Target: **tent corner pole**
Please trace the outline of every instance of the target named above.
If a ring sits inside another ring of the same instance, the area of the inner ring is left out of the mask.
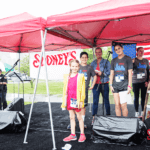
[[[20,81],[18,81],[18,97],[19,99],[20,87]],[[20,74],[20,60],[19,62],[19,67],[18,68]],[[19,51],[19,61],[20,59],[20,49]]]
[[[51,108],[51,104],[49,94],[50,96],[49,92],[48,79],[47,65],[46,60],[45,48],[44,47],[46,38],[47,30],[46,28],[45,30],[44,39],[42,38],[43,41],[42,44],[43,42],[42,47],[43,52],[44,60],[43,58],[44,62],[44,67],[45,65],[44,69],[45,67],[46,81],[47,94],[48,100],[49,111],[50,117],[51,129],[52,133],[53,147],[53,149],[51,150],[56,150],[57,148],[56,147],[55,138],[53,124],[52,112]],[[43,37],[43,32],[41,29],[41,37]]]
[[[40,72],[42,59],[43,55],[43,51],[41,50],[40,60],[39,69],[38,67],[38,72],[36,80],[36,82],[34,90],[34,95],[32,101],[31,107],[30,110],[29,117],[28,121],[25,135],[24,140],[24,142],[22,143],[27,144],[28,142],[27,141],[27,137],[30,123],[32,112],[35,98],[35,96],[37,88],[38,81]]]

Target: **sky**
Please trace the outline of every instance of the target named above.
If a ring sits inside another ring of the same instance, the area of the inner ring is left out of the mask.
[[[73,0],[75,1],[71,0],[1,0],[0,19],[8,17],[22,13],[26,12],[36,17],[42,17],[46,19],[47,19],[48,16],[65,13],[71,11],[82,8],[92,5],[107,1],[108,0]],[[7,63],[11,65],[17,60],[19,55],[17,54],[8,53],[4,53],[0,52],[0,61],[4,63]],[[21,60],[25,55],[27,54],[21,54]]]
[[[0,19],[3,18],[19,14],[20,13],[27,12],[36,17],[42,17],[46,19],[47,17],[47,16],[59,14],[78,9],[92,5],[106,1],[108,0],[74,0],[76,1],[70,0],[1,0]]]

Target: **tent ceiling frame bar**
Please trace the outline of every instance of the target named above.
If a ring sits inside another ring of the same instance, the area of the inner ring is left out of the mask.
[[[64,31],[66,33],[67,33],[67,35],[65,34],[66,35],[62,34],[64,33],[58,32],[59,31],[55,29],[55,32],[54,30],[50,30],[57,33],[67,38],[68,40],[71,39],[69,40],[73,40],[78,43],[83,44],[87,46],[91,47],[91,45],[89,45],[86,43],[82,41],[77,39],[71,35],[69,33]],[[59,27],[60,29],[62,28],[60,27]],[[61,30],[63,31],[63,29]],[[56,34],[56,36],[57,36],[57,35]],[[68,39],[68,38],[69,38],[70,39]]]
[[[98,39],[106,27],[110,22],[109,20],[102,29],[95,38],[96,38],[95,41],[96,39],[96,43],[97,41],[97,37]]]
[[[78,39],[77,39],[73,36],[67,32],[67,31],[60,27],[59,28],[70,36],[77,41],[82,41]],[[91,47],[92,45],[93,44],[88,42],[90,41],[87,41],[87,39],[78,31],[76,31],[76,33],[80,34],[81,38],[82,36],[90,45]]]
[[[19,46],[18,45],[19,50],[18,53],[22,53],[21,52],[20,50],[23,37],[23,34],[21,34]]]

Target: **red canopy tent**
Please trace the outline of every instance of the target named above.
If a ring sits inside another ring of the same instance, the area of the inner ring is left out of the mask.
[[[46,27],[49,33],[54,35],[59,36],[65,39],[69,39],[71,41],[77,42],[88,47],[106,46],[110,46],[112,41],[128,43],[145,43],[150,42],[150,27],[149,29],[150,23],[150,0],[114,0],[110,0],[105,2],[67,13],[64,14],[51,16],[47,18],[47,23]]]
[[[37,52],[41,51],[41,30],[44,30],[46,25],[46,20],[40,17],[34,17],[27,13],[23,13],[18,15],[6,18],[0,20],[0,51],[7,52],[16,52],[20,53]],[[79,44],[78,43],[69,41],[55,36],[49,35],[47,35],[47,40],[45,44],[45,49],[46,51],[58,49],[56,48],[60,47],[58,48],[63,48],[64,46],[64,49],[71,48],[74,46],[77,47],[84,47]],[[66,48],[66,43],[68,47]]]
[[[24,143],[26,143],[27,136],[30,122],[31,116],[32,111],[35,98],[35,95],[37,87],[40,70],[42,58],[43,54],[45,59],[45,53],[44,44],[45,43],[45,47],[49,48],[48,49],[55,48],[55,44],[53,47],[53,40],[58,41],[60,45],[65,41],[66,43],[66,40],[61,38],[49,35],[47,36],[48,42],[43,41],[43,31],[45,28],[46,24],[46,20],[40,17],[34,17],[27,13],[22,14],[6,18],[0,20],[0,51],[7,52],[25,53],[39,51],[37,52],[41,51],[41,53],[39,69],[36,81],[35,89],[34,90],[34,94],[31,107],[28,121],[27,128],[25,136]],[[49,108],[51,127],[52,131],[53,145],[54,149],[56,149],[55,142],[53,126],[53,123],[51,110],[50,99],[49,100]],[[47,95],[49,99],[49,93],[48,80],[47,76],[46,77]],[[74,42],[67,41],[68,45],[70,45],[74,43]],[[47,75],[47,69],[47,65],[45,65],[46,76]],[[75,44],[78,45],[80,44]]]

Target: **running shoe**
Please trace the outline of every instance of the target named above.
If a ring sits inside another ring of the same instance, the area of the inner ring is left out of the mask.
[[[139,117],[139,112],[135,112],[135,117]]]
[[[78,141],[79,142],[84,142],[86,139],[85,134],[81,134],[83,135],[80,134],[80,137]]]
[[[94,120],[94,119],[93,117],[91,125],[93,126]]]
[[[73,141],[77,140],[76,134],[75,136],[71,135],[70,135],[62,140],[65,142]]]

